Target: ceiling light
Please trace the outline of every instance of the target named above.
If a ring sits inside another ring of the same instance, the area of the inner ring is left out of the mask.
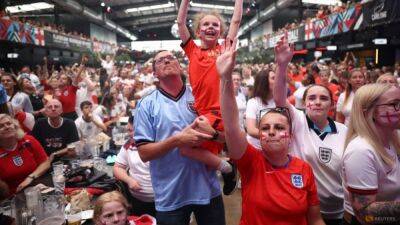
[[[343,3],[339,0],[302,0],[302,3],[314,4],[323,5],[336,5],[341,6],[342,4]]]
[[[151,10],[162,9],[167,8],[174,7],[174,4],[170,2],[169,3],[156,5],[146,6],[135,8],[130,8],[125,10],[126,13],[138,12]]]
[[[6,7],[6,11],[7,11],[12,14],[17,13],[24,12],[41,10],[46,9],[53,9],[54,7],[54,5],[46,3],[47,2],[36,2],[38,3],[27,4],[12,6]]]
[[[100,5],[102,6],[100,7],[105,7],[105,3],[103,2],[102,1]]]
[[[219,5],[209,4],[195,3],[191,2],[190,5],[193,7],[207,8],[212,9],[230,10],[233,11],[234,9],[234,7],[232,6],[227,6]]]

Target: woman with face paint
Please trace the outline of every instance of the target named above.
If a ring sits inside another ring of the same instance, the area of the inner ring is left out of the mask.
[[[352,107],[349,129],[346,140],[346,148],[343,158],[343,177],[345,192],[345,224],[400,224],[400,138],[399,134],[400,124],[400,88],[389,84],[370,84],[360,88],[355,95]]]
[[[266,110],[259,122],[260,151],[247,142],[245,131],[241,130],[239,125],[238,110],[234,95],[233,82],[231,76],[236,54],[235,47],[226,42],[223,53],[217,60],[217,68],[220,75],[220,93],[222,117],[224,121],[230,121],[225,123],[225,136],[228,147],[229,156],[236,160],[242,181],[242,214],[240,225],[291,224],[301,225],[312,224],[324,224],[320,214],[319,203],[314,175],[310,165],[298,158],[288,155],[289,145],[292,139],[290,113],[284,108],[275,108]],[[281,60],[278,64],[286,67],[292,58],[293,52],[286,43],[287,48],[278,51],[276,57]]]
[[[305,104],[305,113],[297,109],[288,102],[286,98],[286,68],[281,66],[278,60],[277,73],[273,94],[276,105],[280,107],[285,107],[289,108],[290,114],[293,119],[293,136],[290,153],[308,162],[312,167],[318,185],[318,196],[320,200],[321,214],[326,224],[341,224],[343,217],[343,195],[342,180],[339,173],[341,166],[341,159],[344,149],[344,141],[347,133],[347,129],[343,124],[335,122],[328,116],[330,109],[334,106],[333,101],[332,94],[326,86],[318,85],[311,85],[304,91],[303,100]],[[276,47],[276,51],[279,52],[286,48],[286,40],[281,40]]]

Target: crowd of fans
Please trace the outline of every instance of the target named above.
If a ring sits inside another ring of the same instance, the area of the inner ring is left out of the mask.
[[[46,57],[35,69],[25,66],[19,70],[0,71],[0,185],[6,187],[0,198],[18,193],[47,171],[53,162],[62,159],[74,159],[83,156],[77,142],[89,143],[102,131],[110,136],[120,135],[118,129],[122,117],[129,117],[128,128],[130,138],[121,148],[115,160],[114,177],[126,184],[129,191],[123,196],[117,192],[107,193],[99,197],[94,205],[94,223],[99,224],[125,224],[129,221],[152,220],[154,215],[160,224],[188,225],[192,211],[198,224],[225,224],[225,214],[220,187],[215,171],[219,170],[224,178],[223,194],[230,195],[237,184],[241,182],[242,194],[242,215],[240,224],[359,224],[390,217],[391,224],[399,224],[399,161],[400,145],[398,137],[400,105],[399,93],[400,75],[400,62],[391,66],[361,65],[350,51],[341,61],[291,62],[294,53],[285,36],[277,44],[274,63],[250,64],[236,64],[236,34],[240,22],[242,1],[237,0],[227,39],[221,45],[216,42],[223,32],[218,15],[206,14],[200,16],[195,29],[204,49],[195,44],[185,24],[189,0],[183,0],[177,17],[182,47],[190,62],[186,64],[182,54],[176,55],[168,51],[157,52],[147,63],[117,65],[114,55],[98,56],[102,67],[96,68],[87,66],[88,57],[83,56],[80,62],[55,68],[50,66]],[[219,158],[222,148],[230,159]],[[241,175],[240,181],[236,180],[236,166]],[[217,152],[211,152],[213,146],[217,146]],[[228,188],[226,183],[233,183],[233,188]],[[140,217],[127,217],[130,213]],[[129,209],[128,202],[134,206]]]
[[[81,62],[70,65],[63,66],[58,69],[50,69],[46,59],[32,71],[27,65],[14,73],[1,71],[2,113],[10,114],[11,117],[2,116],[0,120],[1,138],[1,149],[13,148],[12,142],[2,140],[10,140],[9,135],[13,135],[19,143],[32,142],[31,146],[46,154],[35,162],[35,166],[24,172],[19,180],[4,174],[1,179],[7,182],[13,192],[17,191],[29,184],[28,174],[34,173],[36,177],[42,175],[47,156],[50,161],[58,157],[72,157],[76,155],[66,146],[81,139],[87,140],[101,132],[111,133],[111,129],[121,117],[134,115],[138,101],[159,87],[159,81],[153,74],[153,67],[151,61],[143,65],[134,64],[116,65],[111,54],[102,59],[102,68],[86,67],[87,58],[83,57]],[[399,86],[400,64],[378,67],[358,66],[352,57],[346,57],[344,61],[321,63],[316,61],[307,63],[290,63],[288,67],[287,86],[287,99],[298,110],[306,110],[304,94],[308,87],[318,84],[329,89],[333,102],[328,115],[337,121],[348,125],[354,93],[365,84],[376,83],[388,83],[395,86]],[[267,64],[245,64],[235,65],[233,73],[234,91],[239,111],[240,128],[247,132],[247,139],[255,148],[260,148],[259,115],[262,109],[274,107],[273,88],[276,77],[277,64],[273,63]],[[116,165],[120,170],[115,172],[115,176],[128,183],[131,189],[144,190],[134,186],[138,184],[134,174],[120,173],[130,166],[138,166],[141,162],[139,155],[129,157],[120,155]],[[143,202],[142,207],[148,202],[154,202],[153,197],[138,193],[135,200]],[[182,80],[188,80],[185,64],[181,72]],[[16,125],[15,134],[10,133],[10,124]],[[121,154],[134,154],[129,152],[121,150]],[[133,163],[128,160],[136,159],[137,163]],[[2,164],[5,171],[8,164]],[[154,215],[154,210],[149,212]]]

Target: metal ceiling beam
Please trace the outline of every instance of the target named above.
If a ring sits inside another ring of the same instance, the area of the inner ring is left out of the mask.
[[[278,0],[266,8],[262,10],[245,24],[240,27],[238,34],[238,36],[241,36],[246,33],[250,31],[254,28],[261,24],[263,22],[269,19],[270,19],[277,14],[280,10],[289,6],[289,5],[298,0]]]
[[[141,30],[146,30],[165,27],[170,27],[172,26],[174,22],[172,20],[171,22],[157,23],[153,23],[147,24],[144,26],[139,26],[132,29],[130,30],[135,31],[136,31],[140,29]]]
[[[176,17],[176,15],[172,14],[168,15],[165,15],[161,17],[154,17],[146,19],[140,19],[133,21],[132,21],[128,23],[118,23],[121,24],[123,26],[132,26],[145,24],[152,23],[158,23],[166,21],[175,21]]]
[[[137,38],[136,36],[132,34],[127,30],[119,25],[115,23],[101,14],[99,14],[91,9],[87,7],[83,6],[78,2],[74,0],[50,0],[55,4],[56,4],[65,10],[73,14],[77,14],[82,15],[90,20],[95,23],[107,28],[120,34],[132,40],[136,40]]]
[[[144,2],[139,2],[131,3],[120,5],[111,6],[113,11],[122,11],[131,8],[135,8],[149,6],[162,4],[166,4],[170,2],[168,0],[164,0],[162,1]]]
[[[175,20],[177,16],[177,12],[175,11],[166,13],[165,12],[161,13],[152,14],[140,16],[136,16],[120,18],[116,19],[118,18],[112,19],[116,22],[122,25],[122,26],[126,26],[138,20],[145,19],[157,18],[168,15],[168,16],[173,15],[175,16]],[[197,13],[201,11],[199,10],[190,10],[189,13],[188,17],[191,18]],[[222,15],[225,19],[230,19],[230,18],[232,15],[232,13],[222,13]]]
[[[166,4],[171,1],[158,1],[156,2],[144,2],[138,3],[138,2],[112,6],[111,4],[111,7],[113,11],[122,11],[131,8],[136,8],[140,7],[156,5],[161,4]],[[197,0],[196,3],[209,4],[227,6],[234,6],[234,2],[236,1],[224,1],[220,0],[212,1],[199,1]],[[243,7],[247,7],[250,6],[251,3],[245,2],[243,3]],[[180,4],[180,0],[175,0],[177,5],[179,6]],[[177,2],[177,1],[179,1],[179,5]],[[191,6],[189,9],[189,11],[191,7],[192,8]]]

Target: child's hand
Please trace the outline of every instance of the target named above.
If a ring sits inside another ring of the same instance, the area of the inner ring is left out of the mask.
[[[235,37],[235,40],[226,39],[222,45],[221,54],[217,59],[216,61],[216,65],[218,73],[221,79],[231,79],[232,72],[235,64],[236,54],[236,46],[237,40]]]

